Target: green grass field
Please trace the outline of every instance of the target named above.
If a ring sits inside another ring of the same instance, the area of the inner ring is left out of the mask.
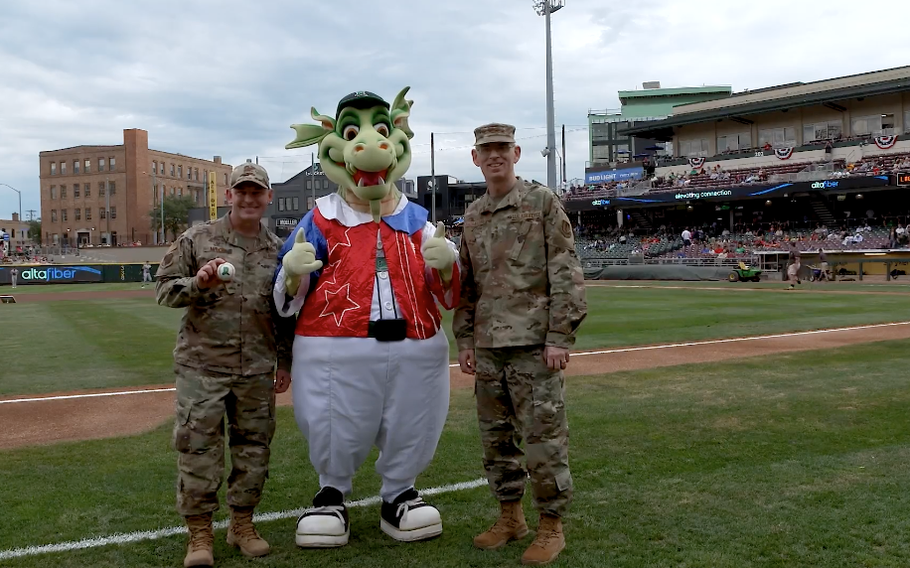
[[[172,354],[182,310],[160,307],[150,298],[2,304],[0,312],[6,333],[0,334],[0,353],[16,353],[0,367],[0,395],[31,394],[87,389],[166,384],[172,381]],[[580,350],[609,347],[722,338],[895,321],[908,319],[910,294],[844,294],[726,291],[698,288],[684,289],[590,287],[587,292],[589,312],[575,347]],[[451,340],[451,314],[446,312],[444,327]],[[454,361],[457,356],[453,341],[449,352]],[[92,290],[96,287],[54,287],[58,288]],[[715,285],[736,287],[725,283],[711,283]]]
[[[555,566],[678,567],[905,567],[910,561],[910,418],[910,341],[888,341],[839,349],[569,379],[570,457],[577,494],[566,524],[568,547]],[[69,551],[11,557],[11,550],[180,526],[174,507],[176,454],[169,447],[169,424],[143,435],[0,452],[0,567],[180,567],[184,551],[183,535]],[[0,395],[167,383],[172,380],[172,351],[182,311],[158,307],[152,298],[0,304],[0,353],[9,354],[0,366]],[[889,284],[864,295],[723,290],[742,285],[722,283],[687,283],[678,290],[667,283],[654,288],[588,288],[589,315],[577,345],[579,349],[706,339],[907,320],[908,295]],[[471,538],[494,521],[498,510],[486,486],[431,497],[444,514],[445,534],[434,541],[407,545],[394,542],[378,530],[378,505],[352,509],[352,543],[342,550],[306,551],[294,547],[294,517],[258,524],[274,549],[269,558],[251,561],[225,546],[223,529],[215,533],[217,567],[516,566],[531,537],[493,553],[472,549]],[[318,485],[290,408],[280,408],[271,472],[259,513],[286,511],[308,506]],[[448,422],[434,462],[419,482],[422,489],[476,480],[482,475],[476,417],[470,390],[454,392]],[[377,494],[380,481],[372,469],[376,451],[358,473],[353,500]],[[28,293],[137,289],[137,285],[35,287]],[[537,523],[529,496],[525,506],[532,530]],[[839,283],[817,289],[843,290]]]
[[[570,448],[577,495],[566,523],[568,546],[556,566],[670,567],[907,566],[910,561],[910,494],[905,490],[910,482],[910,395],[906,371],[910,364],[910,341],[898,341],[759,359],[571,379],[569,386]],[[175,454],[168,447],[168,426],[133,438],[65,444],[3,453],[0,468],[4,522],[0,524],[0,557],[10,549],[180,525],[173,508]],[[261,532],[273,545],[273,554],[265,560],[249,561],[224,545],[224,529],[216,532],[216,565],[225,567],[370,566],[515,566],[528,539],[492,553],[472,549],[470,538],[495,520],[496,506],[485,486],[431,498],[444,514],[445,534],[435,541],[405,545],[393,542],[379,531],[377,506],[352,509],[352,541],[342,550],[304,551],[293,546],[294,518],[260,523]],[[178,535],[157,540],[0,560],[1,565],[17,568],[96,566],[132,568],[181,565],[184,539]],[[281,409],[271,474],[260,513],[305,507],[318,487],[290,409]],[[455,393],[447,427],[434,463],[419,482],[424,487],[474,480],[480,475],[479,442],[471,392]],[[372,469],[373,455],[356,478],[354,499],[375,495],[379,481]],[[525,509],[536,526],[529,497]]]

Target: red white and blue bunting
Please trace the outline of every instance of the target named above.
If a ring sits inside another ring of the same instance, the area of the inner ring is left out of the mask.
[[[786,148],[775,148],[774,150],[776,157],[780,160],[785,160],[789,159],[792,155],[793,151],[793,147]]]
[[[886,150],[891,148],[896,144],[897,140],[897,136],[893,135],[887,135],[883,136],[878,136],[874,137],[874,141],[877,147],[883,150]]]
[[[688,157],[688,162],[691,167],[695,169],[699,169],[705,164],[706,158],[704,157]]]

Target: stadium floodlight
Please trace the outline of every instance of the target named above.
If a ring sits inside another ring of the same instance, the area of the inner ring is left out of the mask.
[[[550,15],[564,7],[564,0],[532,0],[533,7],[538,15],[545,16],[546,22],[546,55],[547,119],[547,149],[556,148],[555,131],[553,81],[551,33]],[[554,152],[547,152],[547,185],[553,191],[557,186],[556,177],[556,156]]]

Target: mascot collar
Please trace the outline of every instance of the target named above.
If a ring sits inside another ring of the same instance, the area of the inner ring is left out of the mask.
[[[332,193],[316,200],[316,204],[322,216],[328,220],[334,220],[345,227],[353,227],[374,222],[371,214],[354,210],[338,193]],[[428,219],[428,211],[422,207],[410,201],[405,195],[401,195],[398,205],[391,215],[382,217],[382,220],[394,229],[412,235],[425,227]]]

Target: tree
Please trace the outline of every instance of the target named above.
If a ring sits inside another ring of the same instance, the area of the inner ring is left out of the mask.
[[[42,245],[42,230],[41,223],[40,219],[29,221],[28,238],[32,241],[38,245]]]
[[[169,233],[176,239],[177,235],[186,229],[189,223],[189,211],[198,205],[191,196],[180,196],[170,195],[165,197],[163,202],[165,231],[166,235]],[[151,227],[153,231],[160,232],[161,228],[161,206],[159,205],[149,212],[149,216],[151,220]]]

